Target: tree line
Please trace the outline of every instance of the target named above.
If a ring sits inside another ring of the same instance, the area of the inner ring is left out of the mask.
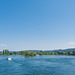
[[[4,50],[1,52],[0,51],[0,55],[16,55],[29,56],[36,56],[38,54],[36,52],[25,50],[27,51],[17,51],[19,52],[14,51],[12,52],[6,49]]]
[[[61,51],[49,52],[45,52],[41,50],[40,52],[36,52],[27,50],[23,51],[17,51],[19,52],[14,51],[12,52],[6,49],[4,50],[1,52],[0,51],[0,55],[18,55],[27,56],[27,57],[31,56],[34,57],[32,56],[43,55],[75,55],[75,51],[62,52]]]
[[[47,52],[41,51],[37,53],[40,55],[75,55],[75,51],[74,51],[70,52],[72,51],[64,52],[59,51],[51,52]]]

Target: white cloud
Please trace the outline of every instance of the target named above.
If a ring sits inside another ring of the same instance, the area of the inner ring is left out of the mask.
[[[68,44],[73,45],[75,45],[75,42],[71,41],[73,42],[68,42]]]
[[[1,47],[6,47],[8,45],[4,44],[0,44]]]

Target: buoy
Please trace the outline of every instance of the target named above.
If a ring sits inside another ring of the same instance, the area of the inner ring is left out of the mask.
[[[8,57],[9,62],[11,59],[11,57]]]

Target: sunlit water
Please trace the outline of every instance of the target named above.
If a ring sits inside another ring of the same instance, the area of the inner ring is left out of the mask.
[[[13,58],[12,59],[12,61],[8,61],[7,58],[8,57],[10,56],[1,56],[0,57],[0,75],[75,75],[75,56],[66,56],[68,57],[64,56],[43,56],[29,57],[27,58],[23,56],[17,55],[13,55],[9,57]]]

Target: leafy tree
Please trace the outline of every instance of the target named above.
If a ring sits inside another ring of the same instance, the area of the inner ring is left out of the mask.
[[[5,54],[5,51],[3,49],[3,54]]]
[[[72,54],[75,55],[75,51],[73,51]]]

